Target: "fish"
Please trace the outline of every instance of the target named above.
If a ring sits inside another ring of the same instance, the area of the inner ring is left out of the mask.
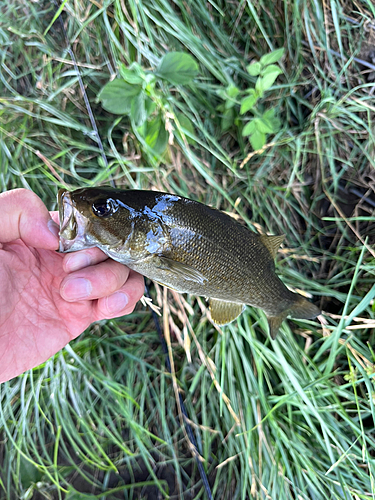
[[[320,314],[319,308],[302,296],[289,290],[277,275],[275,268],[275,257],[284,235],[267,236],[255,233],[229,215],[199,202],[170,193],[142,190],[125,190],[106,187],[92,187],[68,191],[61,188],[58,193],[59,216],[60,220],[59,252],[72,252],[96,246],[109,257],[152,280],[177,292],[206,297],[209,301],[211,320],[218,325],[225,325],[236,319],[247,305],[262,309],[267,317],[271,338],[275,338],[282,323],[288,316],[301,319],[312,319]]]

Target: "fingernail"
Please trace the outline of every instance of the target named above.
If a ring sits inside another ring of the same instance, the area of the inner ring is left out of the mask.
[[[128,296],[125,294],[121,292],[117,292],[107,297],[106,306],[110,314],[113,314],[120,311],[124,309],[128,303]]]
[[[52,219],[48,221],[47,225],[49,230],[54,236],[59,237],[59,226],[60,225],[56,224]]]
[[[85,253],[77,253],[67,258],[67,259],[65,263],[65,269],[69,272],[75,271],[89,266],[92,264],[92,260],[91,260],[90,256]]]
[[[71,278],[66,281],[62,289],[62,293],[67,300],[77,300],[86,298],[91,295],[92,290],[92,286],[90,281],[84,278]]]

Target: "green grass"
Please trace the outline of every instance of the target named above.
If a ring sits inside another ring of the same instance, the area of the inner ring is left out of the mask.
[[[55,209],[57,188],[108,184],[112,178],[119,187],[155,188],[187,196],[241,216],[253,229],[288,235],[277,259],[278,272],[287,285],[312,295],[325,312],[323,325],[316,321],[286,321],[276,341],[270,342],[264,313],[250,308],[236,322],[218,332],[206,318],[204,301],[189,296],[177,301],[170,291],[163,312],[172,329],[172,346],[175,370],[215,499],[339,500],[375,498],[374,365],[374,210],[375,150],[373,81],[368,80],[370,70],[352,58],[364,59],[375,41],[374,6],[370,0],[314,2],[292,0],[274,3],[259,0],[206,2],[176,0],[84,2],[67,2],[62,17],[77,60],[109,163],[108,169],[103,164],[59,23],[48,28],[57,8],[49,2],[0,2],[0,37],[0,189],[28,187],[40,195],[50,209]],[[103,499],[206,498],[202,483],[179,421],[172,377],[166,372],[163,355],[150,312],[140,304],[133,315],[95,325],[44,365],[0,386],[0,499]],[[164,154],[155,154],[127,118],[106,112],[96,98],[102,87],[118,72],[119,64],[139,63],[145,70],[154,69],[167,51],[183,51],[193,55],[201,70],[194,82],[176,87],[160,83],[155,86],[162,117],[172,114],[173,141]],[[220,92],[232,84],[242,90],[254,87],[256,79],[245,70],[250,61],[283,46],[282,74],[261,101],[259,111],[275,108],[283,126],[268,141],[263,154],[254,153],[247,139],[241,136],[243,119],[235,105],[236,121],[223,133]],[[181,111],[194,125],[193,141],[179,134],[175,114]]]

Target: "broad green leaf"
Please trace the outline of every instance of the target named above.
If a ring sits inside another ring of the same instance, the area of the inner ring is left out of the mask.
[[[242,131],[242,136],[248,136],[252,134],[256,129],[256,119],[254,119],[252,120],[246,124]]]
[[[234,112],[233,108],[229,108],[224,111],[224,112],[221,119],[221,130],[223,133],[230,129],[233,124],[234,118]]]
[[[144,137],[147,144],[152,148],[155,146],[161,128],[164,125],[160,117],[160,115],[157,115],[156,117],[149,121],[145,124],[144,133]]]
[[[276,62],[280,60],[282,57],[284,53],[284,48],[280,48],[268,54],[263,55],[260,60],[260,62],[262,66],[266,66]]]
[[[269,109],[263,113],[263,119],[270,119],[270,120],[274,119],[275,115],[275,108],[270,108],[272,109]]]
[[[277,77],[280,73],[279,68],[276,69],[279,71],[274,71],[267,74],[265,76],[259,77],[256,83],[256,89],[259,91],[264,92],[271,88],[275,81]]]
[[[119,68],[120,74],[125,81],[130,84],[135,84],[142,85],[143,81],[142,77],[138,75],[135,71],[135,70],[128,68],[122,63],[120,63]]]
[[[260,130],[256,130],[250,135],[249,140],[251,145],[254,150],[258,150],[262,148],[265,145],[266,141],[266,135],[262,132]]]
[[[263,90],[262,81],[262,77],[258,77],[258,78],[255,85],[255,89],[258,94],[260,98],[262,97],[264,92]]]
[[[277,117],[275,117],[272,121],[273,132],[274,134],[278,132],[280,130],[281,126],[281,122],[279,118]]]
[[[99,93],[98,98],[101,102],[104,109],[115,114],[127,114],[130,112],[132,100],[142,91],[142,87],[138,85],[132,85],[120,79],[116,79],[111,82],[107,83]]]
[[[226,100],[227,96],[226,89],[221,89],[223,88],[216,90],[216,94],[224,100]]]
[[[32,484],[42,480],[43,474],[35,465],[28,460],[21,456],[20,459],[20,472],[19,479],[24,489],[29,488]]]
[[[189,54],[182,52],[170,52],[164,56],[155,72],[156,75],[175,85],[190,83],[199,73],[199,66],[193,57]]]
[[[249,65],[246,68],[248,72],[251,76],[257,76],[259,75],[262,68],[260,62],[254,62]]]
[[[176,112],[176,117],[182,129],[187,132],[191,135],[195,135],[195,131],[194,126],[192,122],[187,116],[180,112]],[[195,143],[194,139],[186,135],[186,139],[189,144],[191,144]],[[179,134],[179,130],[176,130],[176,133]]]
[[[138,96],[134,97],[131,106],[130,114],[134,122],[136,127],[140,127],[145,121],[147,117],[147,114],[145,106],[145,100],[146,94],[142,91]]]
[[[234,107],[237,103],[236,98],[240,91],[236,86],[232,85],[231,85],[227,87],[226,92],[226,96],[225,109],[229,109]]]
[[[156,104],[149,96],[145,95],[145,107],[147,118],[149,118],[154,112],[157,106]]]
[[[162,155],[165,151],[167,145],[168,139],[168,134],[165,128],[164,122],[158,114],[157,116],[148,122],[146,122],[145,130],[145,134],[144,138],[149,147],[158,155]]]
[[[240,114],[243,114],[253,108],[256,103],[258,99],[257,95],[254,89],[250,89],[252,91],[250,95],[242,99],[241,103]]]
[[[237,103],[237,101],[233,99],[229,99],[225,101],[225,105],[224,108],[226,110],[233,108]]]
[[[269,89],[274,83],[277,77],[280,73],[279,71],[275,71],[275,72],[270,73],[262,77],[262,83],[263,91],[265,91]]]
[[[164,154],[166,150],[168,142],[168,134],[165,128],[164,121],[163,123],[163,127],[160,128],[158,136],[154,146],[153,149],[156,155],[160,156]]]
[[[279,66],[273,64],[269,66],[268,66],[262,70],[261,75],[264,76],[273,73],[281,74],[283,72]]]
[[[122,69],[120,66],[120,74],[125,81],[125,82],[129,83],[133,85],[142,85],[143,83],[143,78],[136,74],[132,71],[124,66]]]
[[[269,124],[272,129],[272,133],[277,133],[280,128],[281,124],[280,119],[276,116],[275,115],[275,108],[271,108],[264,113],[262,117],[262,120]]]
[[[274,131],[273,126],[271,121],[266,119],[260,118],[258,118],[257,123],[257,128],[260,132],[267,133],[273,133]]]
[[[227,96],[234,99],[236,98],[240,91],[236,86],[232,84],[227,87],[226,92]]]

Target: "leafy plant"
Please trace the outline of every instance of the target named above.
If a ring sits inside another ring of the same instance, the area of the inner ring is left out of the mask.
[[[128,115],[130,119],[133,130],[142,140],[147,149],[157,156],[162,156],[167,147],[169,135],[174,129],[170,124],[171,119],[177,123],[178,133],[183,129],[193,136],[194,128],[192,122],[185,116],[174,110],[168,98],[171,85],[183,85],[190,84],[199,72],[198,64],[191,55],[183,52],[169,52],[161,59],[157,68],[153,71],[143,69],[138,63],[134,63],[127,67],[121,63],[119,70],[121,77],[107,83],[98,95],[104,109],[111,113],[121,115]],[[167,90],[159,83],[166,82]]]
[[[266,144],[267,134],[274,134],[280,129],[280,121],[276,116],[274,107],[265,111],[261,111],[257,105],[259,100],[264,96],[265,92],[271,88],[277,78],[282,72],[281,68],[274,63],[278,62],[282,57],[285,49],[281,48],[263,56],[259,61],[254,62],[247,66],[248,73],[252,76],[258,76],[255,84],[255,88],[249,88],[244,91],[242,91],[233,84],[229,85],[225,90],[219,90],[218,95],[224,99],[225,103],[217,108],[223,112],[221,128],[223,132],[228,130],[234,124],[242,128],[242,122],[235,117],[239,115],[235,112],[235,107],[240,105],[239,114],[243,115],[249,112],[253,113],[253,117],[247,116],[241,132],[243,137],[249,137],[250,144],[254,150],[259,150]],[[241,96],[240,100],[237,99]]]

